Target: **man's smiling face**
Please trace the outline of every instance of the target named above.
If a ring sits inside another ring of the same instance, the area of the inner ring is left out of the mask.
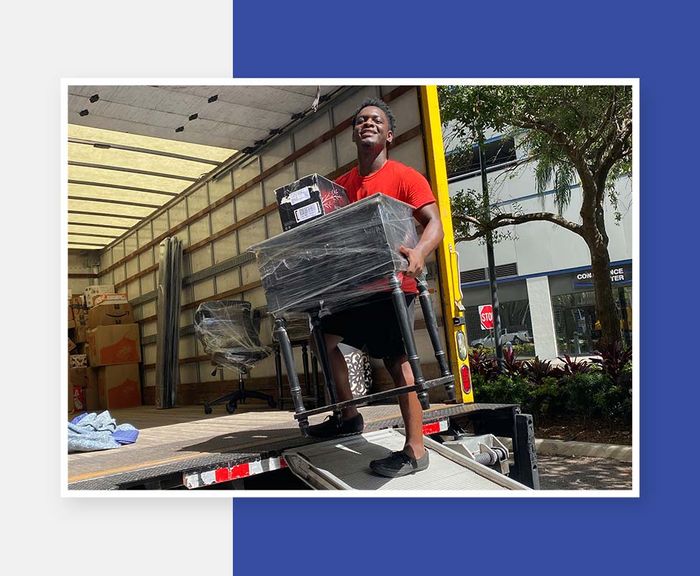
[[[393,141],[393,133],[390,129],[389,121],[384,111],[377,107],[373,106],[367,106],[362,108],[355,118],[355,123],[352,135],[352,139],[358,147],[367,148],[382,148]]]

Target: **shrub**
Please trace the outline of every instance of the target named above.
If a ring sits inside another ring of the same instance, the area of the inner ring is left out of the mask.
[[[578,374],[566,377],[560,380],[560,384],[563,389],[563,399],[566,412],[570,414],[580,415],[586,419],[596,414],[596,410],[597,404],[595,400],[595,395],[599,393],[603,388],[606,388],[606,378],[601,372],[591,372]]]
[[[567,353],[565,355],[558,358],[564,363],[561,369],[562,374],[569,376],[585,373],[589,373],[592,369],[591,363],[583,359],[578,359],[570,357]]]
[[[610,423],[631,423],[632,411],[632,375],[629,363],[619,372],[617,382],[602,370],[580,367],[578,362],[572,362],[576,367],[570,368],[571,374],[551,366],[550,361],[543,361],[537,358],[524,364],[528,371],[520,374],[513,367],[517,361],[512,355],[509,359],[511,372],[499,374],[494,370],[472,371],[476,402],[518,404],[524,413],[529,413],[536,417],[563,417],[576,416],[585,419],[600,418]]]
[[[599,365],[604,373],[611,378],[614,384],[619,384],[623,373],[626,368],[630,363],[632,359],[632,350],[624,348],[618,341],[611,344],[600,348],[594,352],[601,358],[593,358],[592,362]]]
[[[534,344],[527,343],[529,344],[518,344],[513,346],[514,349],[520,357],[528,357],[535,356],[535,348]]]
[[[521,378],[513,378],[502,374],[495,377],[486,379],[482,376],[476,376],[473,383],[476,401],[488,403],[511,403],[526,406],[529,402],[530,392],[530,386],[528,382]]]
[[[564,413],[564,405],[563,400],[564,396],[562,387],[557,379],[553,377],[544,377],[537,385],[532,388],[529,406],[527,411],[536,417],[541,416],[547,417],[560,415]]]
[[[517,354],[513,348],[503,348],[503,369],[504,373],[512,377],[517,377],[522,376],[526,373],[527,369],[525,362],[518,359]]]
[[[533,360],[527,361],[524,368],[524,374],[532,383],[537,385],[542,384],[545,378],[549,378],[559,376],[561,372],[558,368],[552,366],[551,361],[547,360],[542,360],[536,356]]]
[[[483,348],[476,348],[471,351],[469,355],[469,360],[470,370],[473,376],[477,375],[488,378],[495,377],[498,373],[496,359]]]

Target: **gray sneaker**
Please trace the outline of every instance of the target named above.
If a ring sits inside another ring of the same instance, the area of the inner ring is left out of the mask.
[[[427,469],[429,465],[429,458],[427,449],[424,456],[418,459],[412,458],[403,451],[393,452],[386,458],[375,460],[370,462],[370,468],[373,472],[382,476],[393,478],[412,474]]]

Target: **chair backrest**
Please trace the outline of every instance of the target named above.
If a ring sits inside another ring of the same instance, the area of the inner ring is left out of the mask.
[[[232,300],[221,300],[201,303],[195,313],[194,321],[195,331],[206,352],[212,356],[212,360],[218,364],[229,364],[237,368],[244,366],[251,367],[258,361],[270,354],[271,350],[261,344],[257,327],[254,322],[251,303],[246,301]]]

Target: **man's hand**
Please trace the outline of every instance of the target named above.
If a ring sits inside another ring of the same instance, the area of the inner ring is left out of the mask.
[[[415,248],[411,249],[401,245],[399,248],[400,253],[406,257],[408,261],[408,267],[405,273],[406,276],[415,278],[420,276],[422,274],[425,264],[425,258],[420,249]]]
[[[412,249],[401,245],[399,251],[408,259],[409,263],[408,270],[404,273],[409,277],[419,277],[423,272],[425,265],[425,258],[435,250],[444,236],[442,225],[438,208],[435,202],[422,207],[414,212],[414,216],[423,227],[423,232],[417,245]]]

